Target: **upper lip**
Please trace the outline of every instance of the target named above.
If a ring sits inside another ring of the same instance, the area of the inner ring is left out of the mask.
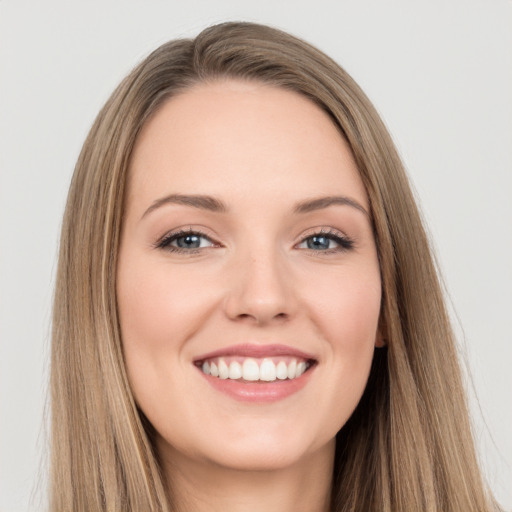
[[[307,360],[313,360],[317,359],[313,355],[290,346],[279,344],[269,344],[265,345],[257,344],[238,344],[222,348],[202,355],[194,359],[195,363],[216,357],[229,356],[235,356],[259,358],[281,356],[293,356]]]

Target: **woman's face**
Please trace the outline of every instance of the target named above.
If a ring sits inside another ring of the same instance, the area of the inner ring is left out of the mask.
[[[239,469],[276,469],[299,463],[318,453],[332,453],[335,436],[358,404],[367,380],[375,346],[380,343],[378,331],[381,285],[377,255],[369,214],[368,199],[349,148],[330,118],[318,107],[297,93],[257,83],[222,81],[197,86],[168,101],[147,124],[138,138],[132,160],[119,259],[117,292],[124,352],[129,378],[136,402],[157,431],[157,446],[164,460],[203,462]]]

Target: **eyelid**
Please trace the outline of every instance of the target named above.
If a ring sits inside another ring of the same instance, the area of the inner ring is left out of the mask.
[[[343,239],[351,240],[351,237],[350,237],[342,231],[338,229],[330,227],[324,227],[319,226],[317,227],[310,228],[301,234],[297,243],[300,243],[313,236],[324,236],[329,237],[329,236],[342,238]]]
[[[301,249],[320,255],[325,255],[347,251],[354,248],[355,243],[354,239],[343,232],[337,229],[330,227],[317,227],[309,229],[301,235],[300,240],[293,246],[296,247],[310,238],[317,236],[325,236],[325,237],[335,241],[339,246],[335,248],[322,250],[307,249],[305,248]]]
[[[176,239],[189,235],[196,235],[209,241],[212,245],[212,247],[220,247],[221,245],[218,241],[203,228],[188,225],[187,227],[179,227],[167,232],[162,236],[158,238],[153,247],[157,249],[167,250],[170,252],[193,254],[211,247],[204,247],[187,249],[171,246],[170,243]]]
[[[191,225],[179,227],[167,232],[156,241],[153,245],[154,248],[177,253],[192,255],[211,248],[218,248],[223,246],[212,235],[208,233],[208,229]],[[325,255],[347,251],[353,248],[355,243],[354,239],[348,236],[343,232],[335,228],[323,226],[311,228],[302,233],[298,241],[294,244],[293,248],[320,255]],[[209,241],[212,245],[208,247],[184,248],[176,247],[170,244],[175,240],[188,235],[196,235]],[[298,246],[315,236],[320,237],[322,236],[334,241],[338,246],[334,248],[321,250],[306,248],[299,248]]]

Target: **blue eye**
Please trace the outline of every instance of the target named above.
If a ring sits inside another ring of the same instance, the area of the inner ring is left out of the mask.
[[[204,246],[209,244],[203,242],[207,239],[199,235],[195,234],[188,234],[186,235],[180,236],[174,239],[170,244],[171,245],[175,244],[178,247],[187,249],[204,247]]]
[[[319,233],[305,238],[297,247],[319,252],[337,252],[352,249],[354,244],[353,244],[352,240],[334,233]]]
[[[206,235],[198,231],[187,230],[168,234],[157,243],[156,247],[160,249],[164,249],[171,252],[178,252],[191,254],[198,252],[202,249],[216,246],[216,244]],[[316,252],[328,253],[333,253],[345,251],[353,248],[354,244],[353,241],[341,234],[329,232],[319,232],[305,238],[296,246],[300,249],[305,249]]]
[[[163,238],[157,245],[157,247],[172,251],[183,252],[192,252],[195,250],[214,246],[214,243],[205,235],[201,233],[192,231],[181,231],[169,235]]]
[[[332,244],[336,243],[331,239],[324,236],[314,236],[306,239],[307,248],[315,250],[323,250],[332,249]]]

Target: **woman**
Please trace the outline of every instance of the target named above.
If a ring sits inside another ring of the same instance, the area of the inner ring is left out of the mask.
[[[478,470],[452,334],[429,247],[402,165],[379,116],[356,84],[338,65],[310,45],[273,29],[253,24],[229,23],[208,28],[195,39],[170,42],[156,50],[124,80],[101,111],[82,150],[72,182],[63,227],[54,314],[52,369],[52,461],[51,510],[296,510],[427,511],[494,510]]]

